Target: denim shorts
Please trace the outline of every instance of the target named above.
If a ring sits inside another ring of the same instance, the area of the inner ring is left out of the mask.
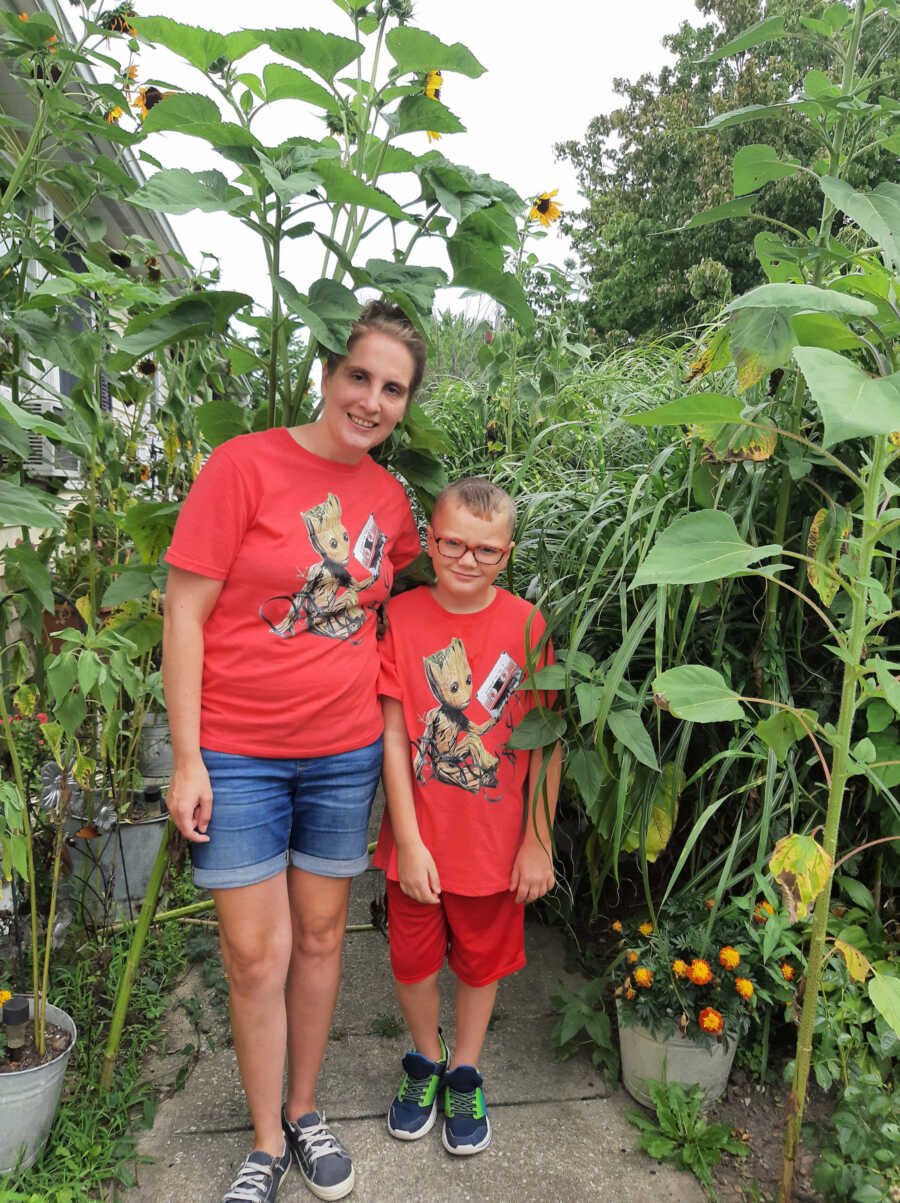
[[[254,884],[281,873],[288,863],[309,872],[328,877],[353,877],[368,868],[367,834],[370,811],[382,767],[382,737],[372,744],[353,751],[315,758],[260,758],[200,749],[213,791],[212,816],[208,827],[209,843],[190,843],[194,883],[201,888],[216,889]]]

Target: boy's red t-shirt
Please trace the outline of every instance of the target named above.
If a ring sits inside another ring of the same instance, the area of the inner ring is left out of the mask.
[[[468,896],[483,896],[508,890],[512,866],[523,836],[530,751],[506,748],[510,732],[536,703],[534,692],[524,683],[527,671],[526,639],[533,650],[545,629],[544,619],[533,605],[498,587],[489,607],[472,614],[450,613],[440,606],[426,586],[393,598],[387,605],[388,630],[382,641],[378,692],[401,702],[409,739],[416,814],[421,838],[435,860],[442,890]],[[386,809],[373,862],[397,881],[397,854],[389,815]],[[537,660],[537,667],[553,661],[552,648],[548,642]],[[551,704],[554,694],[540,693],[543,704]]]
[[[364,748],[384,730],[376,687],[379,665],[374,608],[388,596],[395,573],[421,553],[420,539],[403,486],[368,456],[352,466],[323,459],[302,448],[284,427],[234,438],[215,449],[196,479],[181,510],[166,559],[170,565],[225,583],[205,626],[200,743],[207,749],[249,756],[307,758]]]

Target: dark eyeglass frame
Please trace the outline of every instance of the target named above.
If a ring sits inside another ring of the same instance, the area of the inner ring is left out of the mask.
[[[434,541],[438,551],[445,558],[456,560],[462,559],[466,552],[471,552],[477,563],[487,566],[497,565],[511,548],[511,543],[499,548],[488,545],[469,545],[457,539],[433,535]],[[448,542],[461,549],[456,554],[452,551],[448,552],[442,544],[446,545]]]

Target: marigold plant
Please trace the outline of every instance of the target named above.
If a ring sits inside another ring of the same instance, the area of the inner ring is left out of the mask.
[[[711,1007],[705,1007],[699,1014],[698,1021],[701,1028],[705,1031],[717,1035],[722,1033],[724,1025],[722,1014],[718,1011]]]
[[[720,963],[726,970],[734,970],[740,963],[740,954],[736,949],[730,946],[726,946],[720,949],[719,956]]]

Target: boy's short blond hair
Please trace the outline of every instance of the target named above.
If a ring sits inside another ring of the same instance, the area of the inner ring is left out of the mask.
[[[443,489],[435,501],[432,514],[432,523],[443,504],[448,501],[454,501],[474,515],[486,519],[498,514],[503,515],[507,520],[509,527],[509,539],[514,535],[517,523],[517,515],[514,501],[506,491],[485,477],[468,477],[452,482]]]

